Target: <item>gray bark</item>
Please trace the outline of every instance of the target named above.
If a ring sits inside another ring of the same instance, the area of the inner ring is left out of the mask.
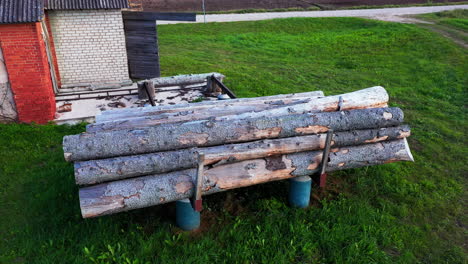
[[[4,61],[3,54],[0,46],[0,123],[8,123],[17,121],[17,115],[16,106],[13,94],[11,88],[9,84],[8,75]]]
[[[342,110],[349,110],[370,108],[387,107],[388,95],[386,91],[383,87],[373,87],[345,94],[320,98],[311,101],[306,103],[287,106],[259,112],[238,114],[229,116],[222,116],[218,119],[234,120],[248,118],[255,118],[265,116],[276,116],[294,114],[301,114],[313,112],[323,112],[338,111],[339,107]]]
[[[191,197],[193,197],[196,168],[181,171],[135,178],[97,185],[80,189],[79,194],[81,211],[84,218],[94,217],[156,205]],[[311,151],[305,152],[275,156],[223,165],[212,168],[205,168],[203,183],[203,195],[206,195],[231,189],[295,177],[314,174],[318,171],[321,160],[322,151]],[[327,167],[327,172],[388,163],[398,161],[414,161],[405,138],[400,140],[383,142],[351,147],[346,147],[334,149],[330,156],[330,160]]]
[[[187,149],[139,155],[119,157],[107,159],[84,161],[74,163],[76,184],[87,185],[145,175],[163,173],[197,167],[197,153],[204,153],[205,157],[205,165],[216,165],[266,157],[276,155],[323,149],[326,136],[326,134],[318,134],[316,135],[264,140],[245,143],[225,145],[203,148]],[[332,148],[348,146],[367,144],[404,138],[410,136],[410,128],[406,125],[402,126],[376,129],[341,132],[334,133],[332,144]]]
[[[13,94],[10,88],[9,83],[0,83],[0,123],[7,123],[16,122],[18,117],[16,109],[16,106]]]
[[[277,104],[262,103],[247,105],[239,105],[235,104],[227,105],[215,106],[199,109],[195,109],[187,108],[186,110],[179,112],[166,111],[159,114],[148,115],[123,119],[119,119],[114,121],[96,123],[87,125],[86,131],[90,133],[116,130],[140,128],[153,126],[168,123],[208,119],[212,117],[231,116],[236,117],[241,114],[254,113],[262,111],[266,111],[288,106],[291,107],[298,104],[308,103],[315,99],[306,99],[302,100],[296,100],[292,102]]]
[[[249,112],[217,117],[217,119],[225,119],[234,120],[248,118],[255,118],[265,116],[276,116],[292,114],[301,114],[311,112],[319,112],[323,111],[327,112],[332,111],[337,111],[341,106],[341,110],[348,110],[369,108],[386,107],[388,100],[388,95],[386,91],[383,87],[373,87],[345,94],[320,98],[308,101],[301,104],[288,105],[268,110],[253,112]],[[212,116],[216,116],[214,112]],[[157,116],[153,118],[158,118]]]
[[[227,100],[216,100],[194,103],[189,103],[173,105],[169,105],[150,107],[129,108],[121,109],[115,109],[102,112],[100,115],[96,116],[96,123],[139,117],[148,116],[153,116],[166,113],[170,113],[188,111],[195,111],[203,109],[208,109],[212,107],[226,106],[224,107],[233,106],[261,106],[265,104],[272,105],[284,105],[301,100],[314,99],[324,97],[323,91],[315,91],[313,92],[270,96],[250,98],[246,98]]]
[[[84,133],[77,135],[65,136],[63,142],[64,156],[67,161],[87,160],[148,153],[186,148],[218,145],[251,141],[270,138],[281,138],[322,133],[331,128],[338,132],[363,129],[369,129],[401,125],[403,118],[403,112],[398,108],[374,108],[348,111],[315,113],[253,118],[238,120],[202,120],[190,122],[164,124],[157,126],[131,130],[108,131],[97,133]]]
[[[153,78],[149,80],[154,82],[153,83],[155,87],[168,86],[174,86],[184,84],[202,83],[207,81],[207,78],[213,75],[217,78],[221,80],[225,77],[223,74],[212,72],[213,73],[196,74],[180,75],[168,77],[165,77]]]
[[[236,118],[238,119],[248,117],[257,117],[265,115],[284,115],[292,113],[321,112],[319,111],[337,111],[341,100],[341,110],[348,110],[368,108],[386,107],[389,98],[386,91],[383,87],[378,86],[360,90],[353,92],[340,95],[323,97],[304,104],[300,104],[288,107],[278,108],[273,112],[272,111],[268,112],[247,113],[243,115],[236,115],[236,117],[230,117],[231,119]]]

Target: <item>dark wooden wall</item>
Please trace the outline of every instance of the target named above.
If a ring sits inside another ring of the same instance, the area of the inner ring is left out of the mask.
[[[160,68],[159,57],[158,38],[156,20],[187,21],[195,21],[196,17],[195,13],[170,13],[148,12],[141,12],[128,11],[123,12],[124,28],[126,41],[127,53],[130,77],[134,79],[146,79],[160,77]]]
[[[127,52],[129,71],[130,77],[134,79],[147,79],[161,76],[160,75],[159,53],[156,20],[134,19],[134,15],[126,15],[125,12],[123,16],[124,20],[124,26],[126,41]]]

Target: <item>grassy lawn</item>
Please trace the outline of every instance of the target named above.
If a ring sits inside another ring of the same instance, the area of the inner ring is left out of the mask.
[[[452,27],[456,29],[464,31],[468,33],[468,9],[457,9],[457,10],[434,13],[419,15],[419,17],[428,20],[437,24]]]
[[[426,14],[415,16],[418,18],[432,23],[428,24],[420,25],[429,29],[439,33],[451,39],[463,47],[468,48],[468,9],[457,9],[457,10]]]
[[[414,134],[409,140],[416,162],[391,164],[332,173],[328,191],[314,190],[313,206],[306,210],[298,210],[287,207],[287,182],[276,182],[208,196],[202,218],[202,229],[192,233],[182,233],[173,224],[174,208],[172,204],[92,219],[81,220],[72,166],[63,160],[61,141],[63,136],[84,131],[84,126],[0,125],[0,263],[357,263],[466,263],[466,204],[467,140],[466,103],[468,80],[467,52],[449,40],[418,26],[374,21],[354,18],[306,19],[301,18],[252,22],[168,25],[159,27],[162,70],[164,75],[219,71],[227,76],[226,84],[240,97],[248,97],[317,90],[323,90],[327,95],[342,93],[377,85],[386,87],[391,97],[391,105],[401,107]]]

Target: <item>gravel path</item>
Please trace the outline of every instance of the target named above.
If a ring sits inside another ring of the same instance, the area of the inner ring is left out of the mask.
[[[271,19],[278,18],[301,17],[361,17],[389,21],[406,23],[421,22],[417,20],[405,16],[458,9],[468,9],[468,5],[449,5],[447,6],[436,6],[414,7],[389,8],[373,9],[347,10],[323,11],[282,12],[251,13],[241,14],[218,14],[206,15],[206,22],[222,22],[245,21],[250,21]],[[203,23],[204,21],[203,15],[197,15],[196,22],[159,21],[156,23],[161,24],[190,23]]]

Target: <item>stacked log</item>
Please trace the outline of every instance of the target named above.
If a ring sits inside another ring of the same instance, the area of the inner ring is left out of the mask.
[[[129,118],[148,116],[153,116],[161,114],[188,111],[194,111],[202,109],[208,109],[217,106],[261,106],[266,104],[269,105],[285,105],[298,100],[307,100],[324,97],[323,91],[314,91],[312,92],[307,92],[303,93],[269,96],[250,98],[244,98],[228,100],[229,101],[221,100],[214,100],[195,103],[183,103],[176,105],[167,105],[155,107],[132,108],[111,110],[102,112],[101,115],[96,116],[96,123],[119,120],[125,120]]]
[[[153,175],[106,183],[80,189],[80,204],[83,217],[87,218],[156,205],[191,197],[193,193],[196,169],[191,169],[161,174]],[[322,151],[311,151],[256,159],[205,169],[203,185],[203,194],[205,195],[223,191],[267,182],[312,174],[316,173],[322,157]],[[406,140],[396,140],[351,147],[334,149],[327,167],[327,172],[366,166],[383,164],[395,161],[413,161]]]
[[[413,161],[406,139],[410,134],[409,126],[403,124],[403,112],[398,108],[387,108],[388,95],[383,87],[373,87],[366,89],[336,96],[325,96],[319,92],[190,104],[105,112],[96,124],[89,125],[85,133],[63,137],[65,160],[75,162],[75,178],[77,184],[87,186],[80,189],[80,203],[83,217],[92,217],[165,203],[191,197],[193,193],[198,153],[205,154],[203,186],[203,195],[266,182],[314,174],[320,168],[327,130],[333,129],[334,133],[327,171],[333,171],[399,161]]]
[[[196,167],[199,152],[205,153],[205,165],[212,165],[217,166],[223,164],[284,154],[323,149],[325,143],[326,133],[305,136],[263,140],[245,143],[222,145],[203,148],[194,148],[119,157],[95,160],[79,161],[75,162],[75,176],[77,184],[87,185],[145,175],[162,173]],[[351,132],[335,132],[332,144],[333,148],[345,146],[351,146],[405,138],[411,132],[407,124],[402,126],[364,130],[358,130]]]
[[[224,75],[216,72],[211,72],[213,73],[193,74],[181,75],[166,77],[161,77],[155,78],[148,80],[153,83],[155,87],[181,86],[182,85],[207,82],[207,78],[214,76],[218,79],[222,80],[226,77]]]

